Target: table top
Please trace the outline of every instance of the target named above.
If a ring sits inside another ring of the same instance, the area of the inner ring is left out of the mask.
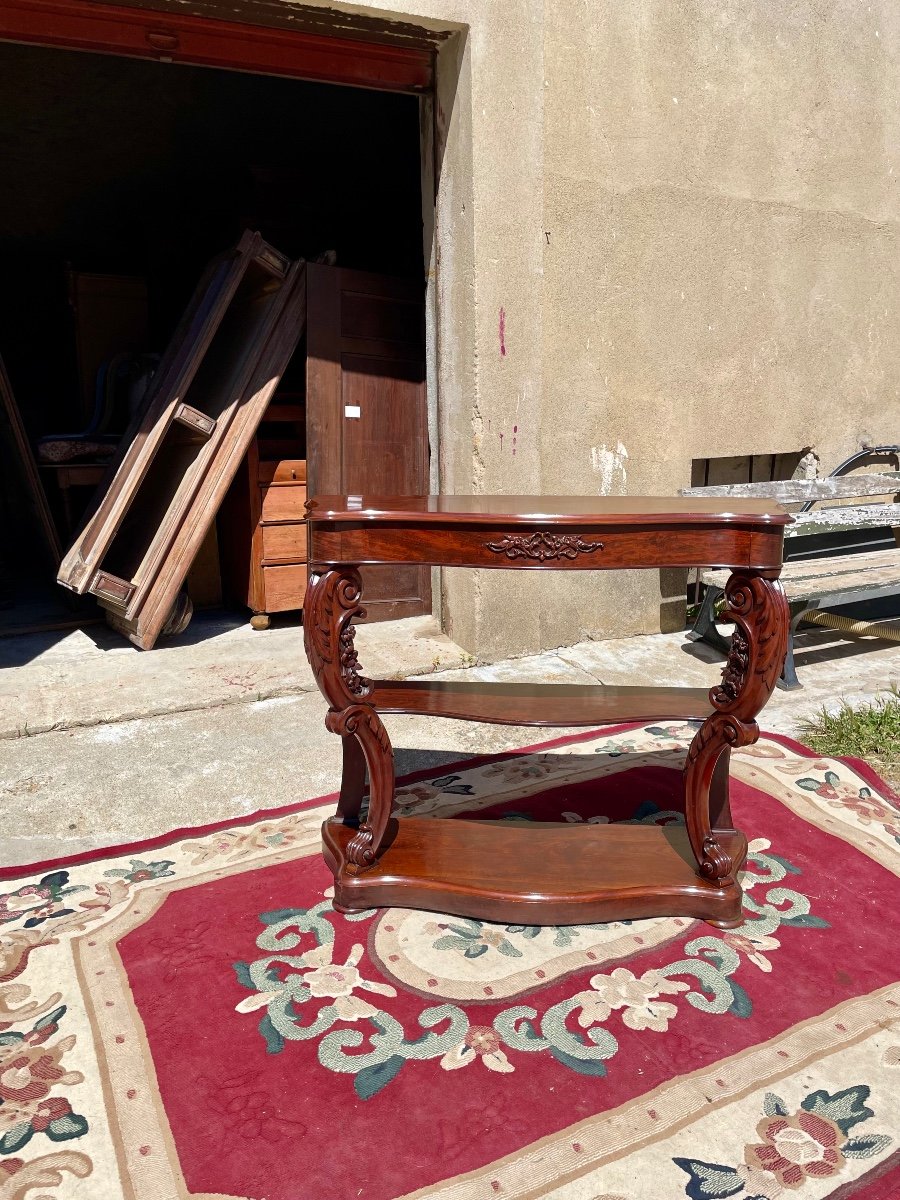
[[[473,524],[500,517],[507,523],[560,525],[575,522],[580,525],[643,524],[734,524],[764,526],[784,526],[794,519],[778,504],[772,501],[755,499],[624,496],[620,497],[508,496],[490,495],[394,497],[381,496],[323,495],[308,500],[307,511],[310,521],[343,524],[362,522],[383,523],[396,522]]]

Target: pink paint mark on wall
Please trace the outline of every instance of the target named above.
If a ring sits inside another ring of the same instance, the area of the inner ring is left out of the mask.
[[[517,437],[517,433],[518,429],[517,425],[514,425],[513,429],[512,452],[513,457],[516,455]]]
[[[499,311],[499,339],[500,353],[501,357],[505,357],[507,352],[505,343],[506,317],[505,310],[502,306]]]

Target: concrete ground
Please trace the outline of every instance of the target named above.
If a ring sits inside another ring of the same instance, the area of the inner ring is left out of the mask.
[[[0,815],[4,832],[0,865],[28,863],[282,805],[335,791],[339,783],[340,742],[323,728],[324,706],[303,653],[301,628],[291,623],[258,632],[235,620],[200,615],[181,639],[144,654],[102,626],[60,634],[0,639]],[[593,642],[490,665],[477,665],[441,632],[432,617],[359,627],[357,643],[364,670],[373,676],[439,674],[441,678],[619,684],[651,681],[671,685],[708,686],[718,681],[723,657],[708,647],[691,644],[682,633]],[[825,629],[801,637],[796,660],[804,689],[774,694],[762,717],[762,728],[797,735],[801,722],[825,706],[866,701],[900,683],[900,644],[842,637]],[[386,718],[397,755],[398,774],[480,752],[513,749],[563,732],[412,717]]]

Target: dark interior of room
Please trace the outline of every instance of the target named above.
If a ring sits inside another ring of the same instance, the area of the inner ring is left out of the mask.
[[[415,97],[256,75],[0,43],[0,334],[0,349],[29,441],[84,428],[91,414],[90,386],[80,379],[70,287],[72,273],[94,273],[142,280],[146,287],[147,345],[129,348],[159,353],[165,346],[206,262],[252,227],[290,258],[330,256],[340,266],[421,280],[423,267],[418,101]],[[4,437],[1,503],[5,531],[0,586],[0,628],[9,607],[20,605],[26,574],[49,582],[55,604],[65,600],[36,544],[33,518],[23,501],[9,437]],[[50,473],[40,472],[65,546],[79,514],[64,513]],[[302,388],[302,371],[289,369],[283,385],[296,393]],[[83,508],[90,489],[75,501]]]

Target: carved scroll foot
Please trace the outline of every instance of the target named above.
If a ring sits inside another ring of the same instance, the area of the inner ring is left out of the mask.
[[[338,712],[330,711],[326,718],[326,729],[343,737],[354,739],[362,752],[368,771],[370,783],[370,796],[368,816],[348,845],[347,857],[350,864],[361,868],[371,865],[376,859],[390,816],[394,793],[394,765],[392,748],[387,732],[376,711],[369,705],[357,704]],[[355,797],[354,780],[349,782],[351,803]]]

